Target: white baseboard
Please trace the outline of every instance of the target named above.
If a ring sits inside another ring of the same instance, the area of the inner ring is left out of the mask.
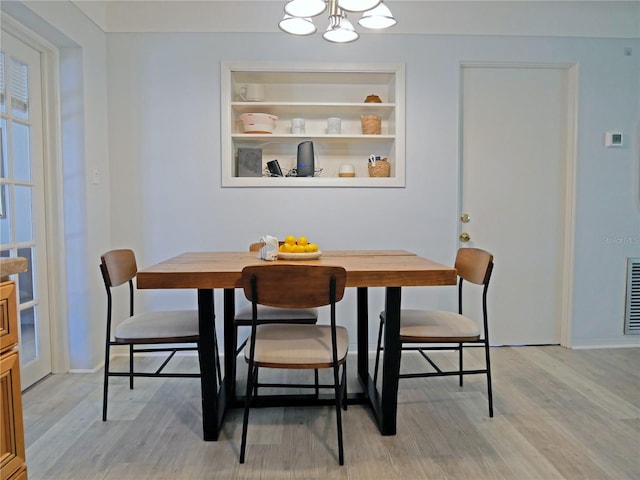
[[[105,362],[101,362],[99,365],[92,369],[70,369],[68,373],[79,374],[94,374],[100,371],[103,367]]]
[[[632,347],[640,348],[640,335],[633,336],[629,336],[614,338],[595,339],[583,340],[573,340],[570,349],[600,349],[623,348],[634,348]]]
[[[623,338],[580,340],[574,341],[570,348],[573,349],[600,349],[623,348],[640,348],[640,335],[638,336],[627,336]],[[70,369],[68,373],[81,374],[95,374],[104,368],[104,362],[102,362],[92,369]],[[186,351],[182,352],[177,352],[175,356],[182,357],[193,357],[197,356],[197,352],[193,351]],[[137,356],[147,356],[152,357],[167,356],[162,352],[137,353]],[[119,357],[127,357],[128,353],[124,352],[122,353],[116,353],[111,356],[112,359]],[[348,355],[351,357],[356,355],[357,352],[350,351]],[[375,355],[375,349],[368,352],[371,355]],[[224,354],[222,354],[219,361],[224,362]]]

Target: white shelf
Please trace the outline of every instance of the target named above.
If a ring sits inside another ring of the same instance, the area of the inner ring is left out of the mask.
[[[404,152],[404,64],[320,64],[257,62],[223,62],[222,67],[221,91],[222,131],[222,187],[401,187],[405,185]],[[313,141],[317,168],[322,168],[322,175],[310,178],[237,176],[237,148],[261,149],[263,171],[267,161],[277,159],[285,172],[294,167],[298,143],[308,140]],[[244,134],[239,118],[242,113],[268,113],[278,117],[273,134]],[[389,160],[391,167],[390,178],[372,178],[368,176],[367,159],[373,154]],[[261,84],[265,93],[263,101],[242,101],[238,95],[241,85]],[[381,133],[373,135],[362,134],[360,115],[378,115],[382,121]],[[326,125],[328,117],[339,117],[342,121],[341,134],[326,134]],[[338,178],[339,166],[346,163],[354,165],[357,175],[353,178]],[[291,134],[291,122],[293,118],[305,118],[305,134]],[[384,103],[365,103],[364,99],[369,95],[378,95]]]
[[[302,140],[326,140],[332,143],[363,143],[369,145],[382,144],[387,143],[396,139],[396,135],[351,135],[329,134],[315,134],[311,135],[307,134],[249,134],[233,133],[230,138],[237,141],[250,140],[259,143],[265,143],[281,141],[287,141],[299,139]]]
[[[385,103],[313,103],[291,102],[231,102],[232,109],[239,114],[246,113],[270,113],[277,115],[299,116],[303,111],[306,117],[313,116],[325,118],[332,115],[343,114],[354,115],[377,114],[384,118],[389,118],[393,113],[395,109],[395,104]]]
[[[261,187],[404,187],[404,182],[395,177],[382,178],[362,177],[345,178],[335,177],[323,177],[322,175],[318,177],[234,177],[227,180],[226,187],[252,187],[256,188]]]

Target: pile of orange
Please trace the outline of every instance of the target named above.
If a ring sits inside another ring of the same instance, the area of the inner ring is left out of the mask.
[[[296,237],[292,235],[288,235],[285,239],[284,243],[279,247],[279,252],[290,253],[311,253],[318,252],[319,248],[317,244],[313,243],[310,243],[306,237],[302,236],[296,238]]]

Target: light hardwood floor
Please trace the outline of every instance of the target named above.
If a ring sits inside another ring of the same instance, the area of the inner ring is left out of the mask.
[[[270,479],[403,479],[640,479],[640,349],[576,350],[547,346],[492,349],[495,417],[488,418],[484,376],[468,377],[460,390],[456,378],[406,379],[400,383],[397,436],[380,436],[366,406],[350,406],[343,416],[345,441],[345,467],[337,465],[334,411],[330,407],[256,409],[251,412],[246,465],[238,464],[242,416],[238,409],[229,415],[219,442],[202,441],[198,379],[138,379],[136,389],[130,391],[125,379],[116,379],[111,388],[108,422],[101,422],[101,374],[55,374],[26,392],[23,397],[29,480]],[[405,354],[402,368],[413,366],[419,359]],[[181,358],[181,366],[197,367],[196,358]],[[482,354],[475,348],[467,361],[469,366]],[[349,365],[351,378],[355,375],[355,357]],[[353,391],[358,388],[354,380],[349,387]],[[245,372],[244,363],[239,363],[239,372]],[[158,359],[143,359],[153,364]]]

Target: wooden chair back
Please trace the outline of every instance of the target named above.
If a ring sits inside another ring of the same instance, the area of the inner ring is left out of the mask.
[[[335,295],[334,302],[338,302],[343,298],[346,282],[346,271],[343,267],[334,266],[278,264],[270,264],[245,267],[242,272],[242,284],[245,296],[249,301],[253,301],[254,294],[253,279],[258,284],[256,303],[269,306],[283,308],[312,308],[331,304],[330,287],[331,279],[335,277]]]
[[[257,252],[266,244],[263,242],[258,242],[250,244],[249,249],[250,252]]]
[[[457,253],[455,264],[458,276],[466,281],[480,285],[488,285],[493,265],[493,255],[485,250],[474,248],[460,248]]]
[[[133,279],[137,274],[137,265],[134,253],[131,249],[121,249],[117,250],[112,250],[101,255],[101,268],[105,283],[109,287],[115,287],[123,284]]]

